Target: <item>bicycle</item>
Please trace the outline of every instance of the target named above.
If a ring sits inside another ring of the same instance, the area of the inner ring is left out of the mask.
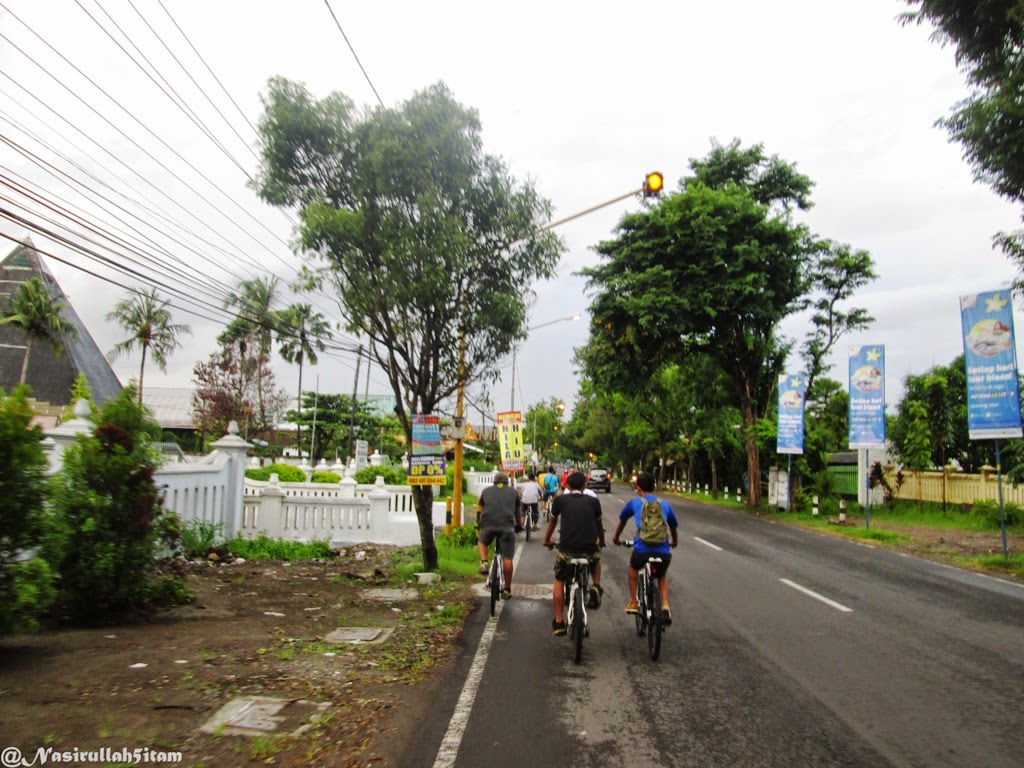
[[[537,502],[532,504],[523,504],[523,514],[525,530],[525,536],[527,543],[531,537],[531,530],[537,530],[537,524],[538,506]]]
[[[652,661],[658,661],[664,628],[661,604],[660,579],[653,574],[652,563],[661,563],[662,559],[655,555],[650,555],[644,565],[644,568],[638,572],[637,593],[638,610],[634,617],[638,636],[647,635],[649,655]],[[633,548],[633,540],[625,540],[623,545]]]
[[[494,553],[488,575],[486,585],[490,591],[490,613],[493,618],[496,614],[496,606],[505,588],[504,577],[504,558],[501,553],[500,542],[500,538],[496,538],[494,544]]]
[[[586,605],[586,599],[589,587],[589,561],[585,558],[573,558],[568,562],[572,568],[572,579],[567,582],[568,590],[565,603],[566,609],[565,618],[567,631],[573,642],[574,661],[577,665],[581,662],[584,637],[589,636],[589,623]]]

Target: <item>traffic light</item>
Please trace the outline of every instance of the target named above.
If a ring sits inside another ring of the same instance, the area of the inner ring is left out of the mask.
[[[651,172],[646,175],[643,186],[643,197],[647,198],[659,196],[663,188],[664,179],[662,173],[658,172]]]

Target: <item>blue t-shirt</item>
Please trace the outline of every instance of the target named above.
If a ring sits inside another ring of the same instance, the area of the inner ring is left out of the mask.
[[[634,539],[634,550],[642,554],[653,554],[662,555],[671,553],[671,535],[662,545],[651,545],[643,542],[638,536],[641,523],[641,513],[645,502],[658,500],[654,494],[644,494],[643,497],[635,497],[625,504],[619,516],[620,521],[627,521],[631,518],[633,519],[637,530],[637,535]],[[660,503],[670,529],[678,528],[678,521],[673,509],[666,501],[661,499]]]

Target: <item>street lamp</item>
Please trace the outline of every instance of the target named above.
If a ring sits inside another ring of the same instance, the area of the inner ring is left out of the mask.
[[[575,321],[581,319],[582,316],[579,312],[574,314],[552,320],[530,327],[526,329],[527,333],[534,330],[562,322]],[[510,406],[511,411],[515,410],[514,402],[515,398],[515,377],[516,363],[517,345],[513,345],[511,381],[512,379]],[[564,404],[560,407],[564,410]]]

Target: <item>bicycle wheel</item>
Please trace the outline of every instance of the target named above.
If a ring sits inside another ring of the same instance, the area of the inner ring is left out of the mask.
[[[573,605],[573,634],[574,662],[578,664],[581,662],[584,635],[585,631],[584,620],[585,620],[583,590],[575,588],[572,595]]]
[[[659,659],[663,629],[662,616],[660,605],[660,599],[656,600],[650,599],[650,621],[648,633],[648,648],[650,657],[653,662]],[[650,598],[656,595],[660,595],[660,590],[657,589],[658,584],[651,582]]]
[[[527,542],[529,542],[531,537],[532,519],[529,511],[526,516],[525,527],[525,537]]]
[[[496,615],[496,605],[500,598],[502,565],[500,562],[501,558],[497,551],[492,561],[490,579],[490,613],[492,617]]]
[[[645,633],[646,629],[646,592],[645,585],[646,579],[645,574],[641,572],[638,579],[638,588],[637,593],[638,607],[637,612],[634,616],[637,635],[642,637]]]

